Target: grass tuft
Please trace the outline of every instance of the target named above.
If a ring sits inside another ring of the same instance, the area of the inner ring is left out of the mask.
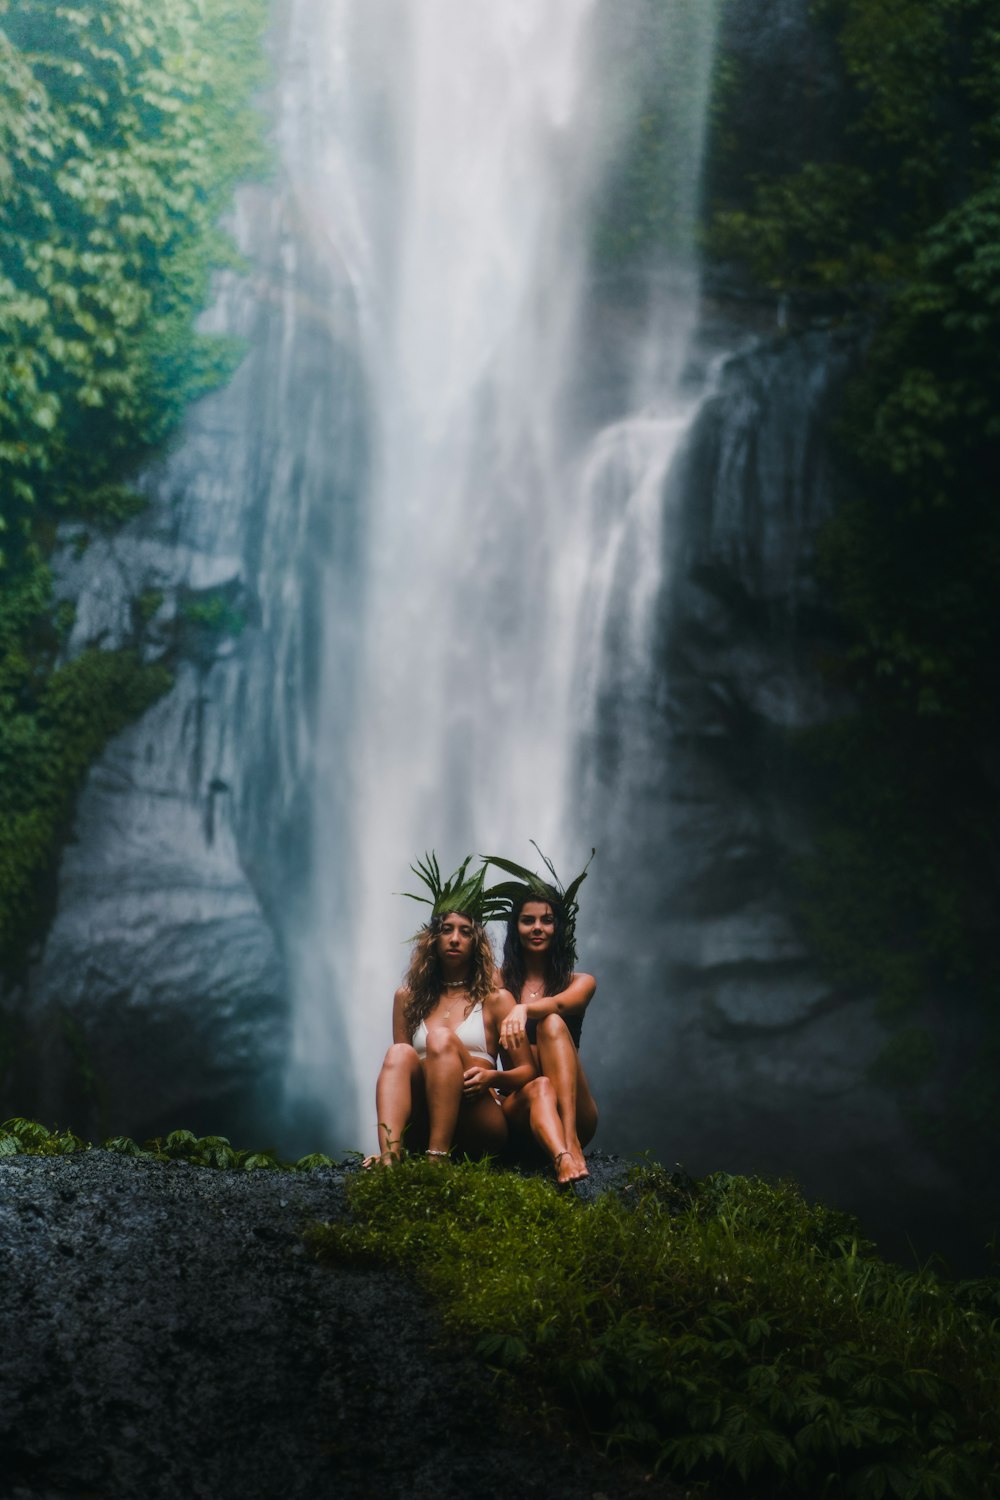
[[[190,1131],[178,1128],[164,1137],[153,1138],[140,1145],[127,1136],[108,1137],[100,1143],[100,1148],[128,1157],[164,1162],[185,1161],[191,1164],[223,1170],[286,1170],[307,1171],[315,1168],[338,1165],[334,1159],[321,1153],[312,1153],[293,1163],[282,1162],[272,1148],[249,1150],[234,1148],[226,1137],[213,1135],[199,1137]],[[0,1125],[0,1158],[15,1155],[51,1156],[90,1151],[94,1147],[70,1131],[54,1131],[41,1124],[15,1116]]]

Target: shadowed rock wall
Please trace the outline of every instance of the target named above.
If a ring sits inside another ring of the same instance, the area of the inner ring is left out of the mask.
[[[584,1047],[605,1113],[608,1144],[682,1162],[695,1173],[718,1169],[795,1175],[808,1190],[859,1213],[885,1249],[906,1255],[908,1238],[963,1255],[965,1230],[950,1235],[946,1216],[963,1212],[948,1177],[909,1127],[894,1097],[870,1081],[867,1071],[887,1039],[871,994],[839,989],[826,975],[802,934],[798,861],[811,852],[812,812],[794,736],[842,715],[851,705],[823,673],[823,659],[840,648],[815,575],[815,539],[835,509],[828,444],[831,415],[859,351],[850,336],[816,328],[755,339],[725,362],[670,484],[668,540],[658,659],[633,737],[611,728],[595,751],[606,786],[631,779],[630,801],[643,807],[643,819],[604,830],[602,852],[584,894],[586,903],[622,913],[602,944],[585,953],[601,977],[601,993],[588,1019]],[[603,717],[612,726],[618,710],[609,687]]]

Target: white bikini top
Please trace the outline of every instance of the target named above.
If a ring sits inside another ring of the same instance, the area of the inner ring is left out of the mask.
[[[479,1000],[469,1013],[453,1031],[471,1054],[485,1060],[491,1068],[495,1066],[495,1059],[487,1050],[483,1004]],[[411,1044],[422,1059],[426,1054],[427,1042],[427,1023],[422,1020],[418,1024],[412,1036]]]

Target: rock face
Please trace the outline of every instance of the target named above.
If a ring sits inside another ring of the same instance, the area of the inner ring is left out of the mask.
[[[801,933],[796,861],[810,852],[811,817],[794,751],[794,733],[832,720],[850,707],[821,673],[822,658],[837,648],[814,576],[816,536],[833,509],[827,435],[831,410],[857,352],[842,334],[813,330],[759,340],[727,361],[697,421],[671,487],[672,512],[658,654],[666,669],[650,680],[639,727],[608,740],[600,772],[608,785],[631,782],[630,801],[640,798],[645,817],[633,827],[602,830],[603,849],[585,893],[587,911],[608,906],[624,913],[610,940],[584,956],[606,980],[587,1021],[583,1056],[592,1058],[615,1149],[653,1151],[698,1173],[718,1169],[791,1174],[810,1190],[856,1212],[885,1249],[906,1256],[907,1240],[962,1256],[967,1228],[950,1235],[942,1209],[962,1220],[963,1207],[942,1169],[910,1131],[895,1100],[866,1076],[887,1038],[870,995],[841,991],[830,983]],[[610,692],[604,716],[617,712]]]
[[[308,178],[316,160],[314,101],[301,86],[307,39],[290,21],[274,44],[283,148],[296,153],[297,175],[240,191],[232,229],[252,273],[220,275],[205,329],[245,340],[248,351],[229,385],[193,408],[172,453],[138,481],[150,503],[141,516],[110,539],[67,534],[57,565],[59,591],[77,605],[70,650],[124,644],[140,634],[149,658],[168,653],[176,672],[173,690],[108,749],[89,777],[60,870],[57,914],[22,1001],[29,1044],[17,1107],[97,1133],[122,1129],[140,1136],[183,1118],[205,1129],[238,1129],[241,1117],[272,1111],[288,1046],[287,954],[308,869],[320,600],[329,586],[323,563],[333,552],[349,561],[356,531],[350,488],[363,472],[362,380],[353,362],[351,297],[333,277],[309,212]],[[288,587],[287,555],[295,556],[295,587]]]
[[[0,1358],[0,1495],[5,1500],[133,1500],[140,1495],[155,1500],[316,1500],[446,1500],[486,1489],[572,1500],[597,1494],[679,1500],[677,1487],[540,1438],[503,1412],[487,1369],[447,1342],[432,1308],[400,1275],[374,1267],[321,1268],[306,1255],[300,1232],[311,1221],[333,1219],[344,1212],[344,1171],[226,1173],[177,1164],[170,1167],[94,1152],[67,1159],[9,1158],[0,1165],[0,1259],[5,1293]]]

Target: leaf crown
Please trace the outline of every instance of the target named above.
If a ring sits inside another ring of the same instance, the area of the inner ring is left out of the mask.
[[[497,890],[485,888],[486,865],[482,866],[474,875],[468,877],[467,872],[473,856],[469,855],[447,880],[443,880],[436,854],[432,850],[410,867],[428,889],[429,895],[402,892],[409,898],[432,906],[431,920],[451,912],[457,912],[481,924],[506,915],[507,905],[505,898],[498,897]]]
[[[508,920],[522,900],[532,898],[547,902],[560,910],[564,924],[568,951],[575,957],[575,928],[579,907],[576,897],[596,852],[593,848],[589,859],[581,872],[564,888],[551,861],[532,838],[530,841],[537,851],[551,877],[549,881],[515,862],[496,856],[483,856],[483,871],[491,864],[518,878],[514,881],[503,882],[491,888],[487,894],[498,908],[490,915]]]

